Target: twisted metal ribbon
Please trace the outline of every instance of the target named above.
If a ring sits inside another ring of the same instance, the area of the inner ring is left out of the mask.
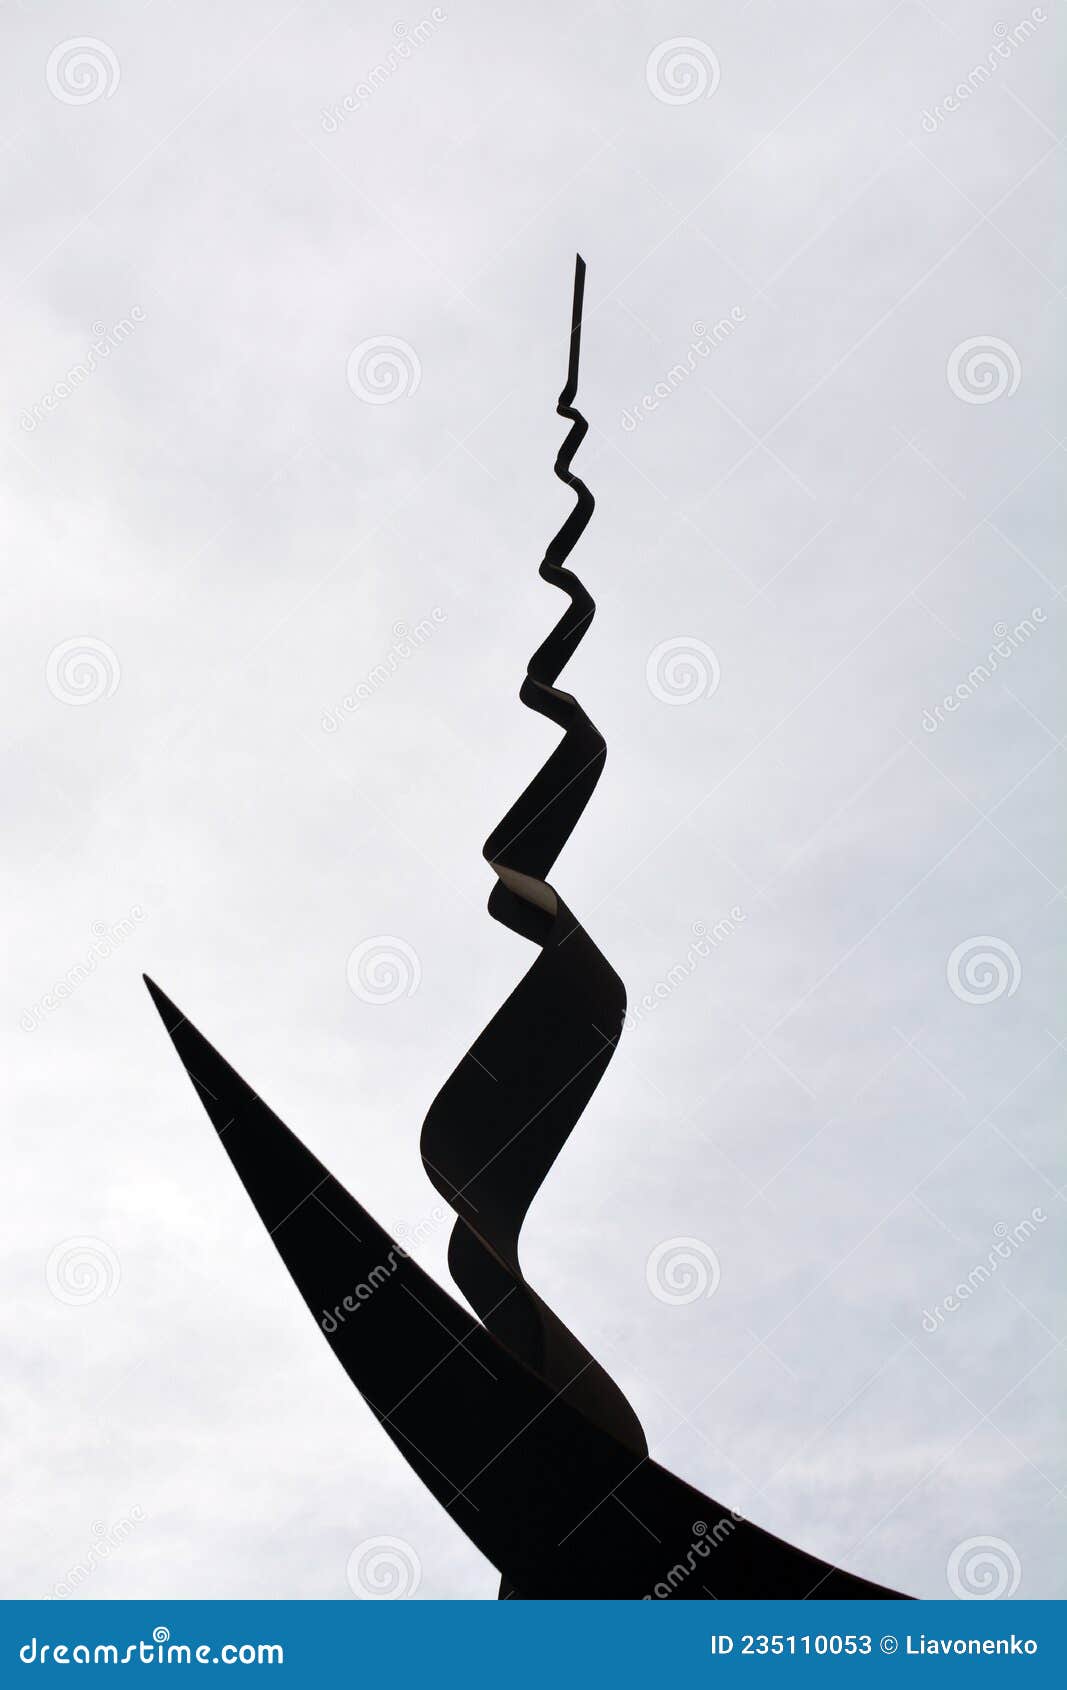
[[[486,841],[483,853],[498,877],[488,903],[493,917],[541,947],[541,954],[442,1089],[424,1123],[420,1149],[428,1175],[458,1215],[448,1251],[451,1272],[489,1330],[552,1388],[640,1456],[648,1450],[635,1412],[610,1377],[526,1283],[518,1259],[519,1231],[534,1198],[610,1061],[625,1015],[625,990],[619,977],[546,879],[597,785],[606,757],[605,740],[574,697],[555,684],[594,616],[594,600],[565,562],[595,509],[593,495],[570,467],[589,425],[576,408],[585,266],[576,259],[568,371],[556,412],[572,423],[555,461],[554,474],[575,493],[574,507],[546,550],[538,573],[569,597],[569,606],[531,659],[519,696],[524,705],[563,728],[565,737]]]

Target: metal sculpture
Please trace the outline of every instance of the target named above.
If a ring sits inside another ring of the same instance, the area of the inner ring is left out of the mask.
[[[227,1153],[299,1289],[350,1379],[425,1485],[502,1575],[501,1595],[516,1598],[896,1597],[897,1593],[848,1574],[762,1530],[673,1475],[650,1457],[638,1417],[618,1386],[525,1280],[519,1260],[519,1234],[528,1209],[603,1074],[621,1032],[626,1002],[622,982],[546,878],[598,783],[606,743],[575,698],[557,686],[558,677],[593,616],[594,600],[564,563],[592,515],[594,498],[570,466],[589,425],[573,405],[577,394],[585,265],[577,258],[567,377],[556,411],[570,423],[554,472],[575,494],[575,506],[546,551],[539,573],[571,602],[530,662],[520,699],[563,729],[562,741],[485,843],[484,853],[497,877],[488,905],[494,918],[539,947],[539,956],[439,1093],[426,1118],[420,1146],[426,1172],[457,1215],[449,1246],[450,1271],[480,1317],[476,1320],[413,1262],[146,976],[146,984]]]

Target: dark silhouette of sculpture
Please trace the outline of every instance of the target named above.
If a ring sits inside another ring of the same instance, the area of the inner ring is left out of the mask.
[[[517,1248],[524,1216],[609,1062],[625,1013],[624,985],[546,878],[597,785],[606,744],[577,701],[555,683],[593,615],[593,600],[564,562],[589,521],[594,498],[570,468],[588,425],[575,408],[585,269],[577,258],[567,380],[556,409],[571,424],[554,471],[576,494],[575,506],[546,551],[539,573],[568,596],[569,607],[530,661],[520,699],[565,730],[560,744],[486,842],[484,853],[498,877],[488,905],[493,917],[541,948],[537,959],[443,1087],[428,1113],[420,1142],[427,1175],[457,1214],[449,1250],[449,1268],[480,1318],[474,1319],[421,1270],[258,1097],[151,981],[146,982],[171,1038],[259,1215],[347,1375],[427,1487],[502,1574],[501,1595],[525,1598],[891,1597],[898,1594],[843,1572],[742,1519],[652,1461],[636,1414],[615,1382],[525,1281]]]

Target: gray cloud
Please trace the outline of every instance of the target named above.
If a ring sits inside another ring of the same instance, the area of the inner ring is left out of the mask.
[[[82,1596],[350,1596],[345,1563],[357,1543],[388,1534],[418,1551],[422,1596],[491,1597],[493,1573],[408,1473],[332,1361],[224,1162],[139,984],[145,967],[385,1225],[416,1225],[437,1203],[418,1162],[417,1130],[437,1088],[532,957],[486,916],[481,842],[553,742],[515,697],[527,657],[558,611],[535,567],[566,506],[551,475],[574,250],[590,265],[581,403],[593,426],[580,461],[599,508],[575,561],[600,611],[566,678],[609,739],[607,773],[554,878],[639,1000],[670,976],[671,991],[633,1028],[529,1218],[525,1271],[633,1395],[659,1459],[754,1520],[874,1579],[940,1597],[954,1546],[985,1535],[1013,1545],[1024,1597],[1060,1595],[1051,1546],[1063,1495],[1051,1401],[1063,1211],[1051,1118],[1063,1081],[1062,1004],[1052,970],[1064,913],[1050,799],[1061,759],[1058,350],[1065,264],[1053,224],[1055,12],[929,132],[922,120],[1027,13],[952,0],[672,8],[661,4],[486,8],[460,1],[381,77],[397,19],[387,9],[118,6],[97,22],[64,5],[14,15],[5,66],[11,239],[3,262],[8,536],[17,618],[5,665],[15,893],[6,1002],[16,1105],[9,1154],[13,1494],[5,1595],[45,1595],[133,1508],[144,1516],[77,1588]],[[678,1305],[649,1294],[647,1256],[670,1238],[704,1240],[722,1265],[715,1295]],[[345,979],[354,946],[395,935],[418,954],[419,990],[385,1005],[360,1001]],[[668,104],[645,81],[654,48],[696,30],[721,67],[712,95]],[[68,1238],[99,1239],[122,1265],[113,1295],[64,1303],[45,1278],[51,1252]],[[414,349],[419,383],[391,404],[363,402],[345,374],[353,348],[383,336]],[[77,706],[49,689],[49,654],[85,636],[115,653],[122,675],[111,695]],[[652,649],[673,640],[711,647],[722,675],[712,695],[666,705],[645,678]],[[1018,989],[969,1003],[949,989],[948,957],[983,935],[1018,955]],[[936,1333],[921,1318],[1036,1204],[1049,1219]],[[97,98],[56,97],[49,55],[89,26],[106,39]],[[922,719],[1035,606],[1041,628],[930,734]],[[327,734],[320,724],[437,607],[439,627]],[[27,1031],[21,1021],[136,904],[145,916]],[[1005,392],[960,396],[960,346],[986,339]],[[696,922],[710,929],[736,905],[747,918],[681,977]],[[737,307],[744,319],[674,379],[695,341]],[[444,1279],[447,1226],[435,1226],[415,1253]],[[95,342],[138,308],[134,329],[77,376]],[[366,83],[374,92],[331,130],[321,116]]]

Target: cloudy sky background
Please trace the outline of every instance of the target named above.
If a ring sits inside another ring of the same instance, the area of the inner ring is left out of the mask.
[[[526,659],[562,606],[535,568],[570,502],[552,478],[574,251],[590,266],[580,399],[592,429],[577,465],[599,506],[575,560],[599,615],[565,677],[609,740],[607,772],[553,879],[647,1011],[630,1031],[526,1224],[526,1273],[630,1393],[658,1460],[746,1516],[859,1573],[930,1598],[951,1594],[946,1568],[962,1543],[992,1539],[993,1587],[1023,1597],[1063,1594],[1053,1548],[1065,1505],[1055,1410],[1063,1204],[1054,1119],[1067,1065],[1054,962],[1065,925],[1055,795],[1063,767],[1060,332],[1066,279],[1054,78],[1064,32],[1055,0],[1004,57],[993,51],[1028,13],[979,0],[497,5],[448,0],[408,58],[344,111],[398,38],[398,11],[378,5],[73,4],[4,10],[4,529],[12,612],[5,661],[10,955],[4,1002],[12,1079],[7,1146],[6,1446],[13,1468],[3,1595],[350,1597],[349,1555],[372,1538],[401,1539],[417,1597],[492,1597],[496,1576],[409,1473],[322,1343],[219,1148],[139,982],[145,968],[383,1224],[423,1236],[415,1254],[443,1280],[448,1229],[417,1157],[420,1123],[438,1087],[533,957],[486,915],[482,841],[555,740],[515,697]],[[345,978],[352,949],[384,935],[416,955],[414,992],[369,1002]],[[713,1296],[663,1301],[646,1283],[651,1251],[690,1238],[722,1272]],[[406,343],[392,402],[361,399],[349,354],[383,335]],[[922,1319],[1035,1210],[1042,1216],[979,1291],[929,1332]],[[1026,617],[1031,630],[941,723],[929,713]],[[424,620],[434,632],[352,711],[340,704]],[[654,410],[640,408],[712,323],[733,326]],[[697,655],[682,704],[649,656],[666,642]],[[695,925],[745,915],[682,979]],[[695,83],[674,83],[661,44],[695,38]],[[53,992],[119,923],[108,954],[61,1000]],[[993,52],[996,67],[949,111],[944,98]],[[90,36],[88,84],[54,49]],[[973,938],[995,963],[966,971]]]

